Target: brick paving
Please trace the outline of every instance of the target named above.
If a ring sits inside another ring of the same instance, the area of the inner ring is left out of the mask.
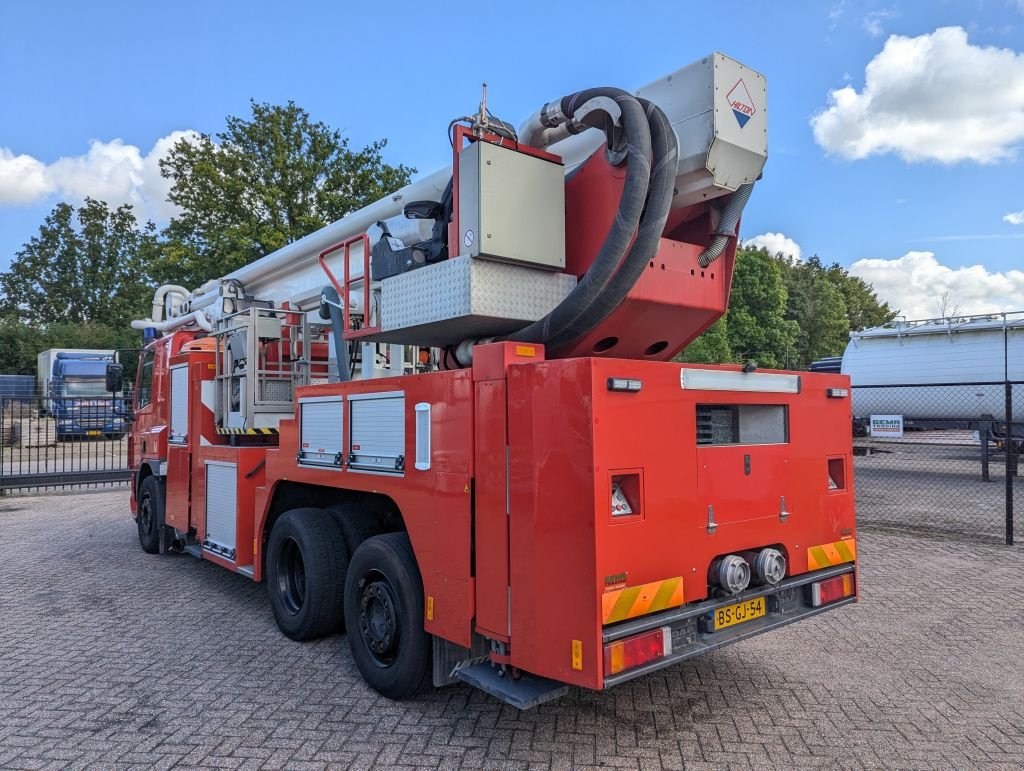
[[[860,534],[862,603],[727,648],[601,694],[575,691],[563,699],[522,714],[464,686],[432,691],[407,702],[389,702],[362,684],[342,636],[313,643],[292,643],[277,632],[262,586],[186,556],[148,556],[139,549],[123,491],[0,499],[0,768],[128,767],[313,768],[355,767],[506,768],[588,767],[655,768],[781,767],[1020,768],[1024,762],[1024,549],[871,532]]]

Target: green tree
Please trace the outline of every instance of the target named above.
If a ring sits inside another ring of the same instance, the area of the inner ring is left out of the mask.
[[[836,262],[825,268],[824,274],[839,290],[843,295],[850,330],[859,330],[883,325],[895,319],[899,311],[890,308],[887,303],[879,301],[873,288],[861,278],[851,275]]]
[[[36,373],[37,354],[46,348],[44,332],[38,328],[27,324],[12,314],[0,319],[0,374],[21,374],[32,375]]]
[[[381,156],[387,140],[376,141],[358,150],[350,149],[348,140],[322,122],[313,122],[307,112],[290,101],[282,106],[251,101],[251,118],[228,117],[226,130],[214,138],[205,134],[196,141],[179,141],[161,163],[162,173],[174,183],[168,199],[182,210],[166,228],[159,277],[188,286],[197,286],[210,279],[225,275],[364,206],[407,184],[414,169],[386,164]]]
[[[728,313],[726,313],[687,347],[675,360],[696,363],[724,363],[731,362],[734,357],[730,346],[728,332]]]
[[[728,339],[733,355],[742,360],[751,359],[764,367],[777,368],[792,365],[798,331],[797,323],[786,318],[787,304],[787,291],[782,278],[782,272],[779,262],[765,251],[740,249],[737,253],[728,318]]]
[[[782,257],[777,258],[787,293],[786,318],[795,322],[799,330],[793,356],[788,364],[795,368],[802,368],[823,357],[841,355],[847,343],[850,324],[844,295],[839,287],[846,273],[830,273],[823,267],[819,258],[815,256],[804,262]]]
[[[150,223],[140,226],[128,204],[112,210],[102,201],[88,199],[78,209],[67,203],[59,203],[46,218],[38,233],[16,253],[9,271],[0,275],[0,314],[38,327],[61,322],[76,325],[93,322],[115,328],[126,326],[133,315],[144,309],[149,280],[145,267],[155,248],[154,228]]]

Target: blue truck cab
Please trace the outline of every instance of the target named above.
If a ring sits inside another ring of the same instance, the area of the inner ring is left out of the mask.
[[[113,356],[62,352],[55,355],[48,393],[49,411],[56,424],[57,441],[61,441],[71,437],[98,436],[119,439],[125,435],[125,404],[123,394],[110,394],[106,389],[106,366],[114,360]]]

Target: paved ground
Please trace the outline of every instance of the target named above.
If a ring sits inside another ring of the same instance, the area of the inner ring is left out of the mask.
[[[862,534],[860,545],[863,595],[861,604],[745,642],[599,695],[581,692],[521,714],[465,687],[446,688],[403,703],[389,702],[362,685],[341,636],[312,644],[295,644],[277,633],[262,587],[187,557],[158,557],[142,554],[125,511],[125,494],[105,493],[0,499],[0,768],[170,766],[306,768],[390,766],[539,768],[601,765],[631,768],[790,767],[794,766],[1016,768],[1024,763],[1024,550],[896,535]]]
[[[861,524],[931,533],[968,536],[972,541],[983,540],[999,543],[1005,542],[1006,485],[1005,456],[993,449],[989,470],[989,481],[983,481],[979,444],[951,444],[944,441],[949,432],[915,432],[903,441],[877,441],[858,439],[856,445],[873,448],[872,454],[854,457],[858,520]],[[1020,461],[1021,474],[1012,478],[1015,502],[1015,537],[1024,542],[1024,461]]]

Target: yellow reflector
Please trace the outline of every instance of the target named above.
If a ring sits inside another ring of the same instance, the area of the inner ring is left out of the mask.
[[[516,355],[521,356],[531,356],[531,357],[536,355],[536,348],[533,346],[517,345],[515,348]]]
[[[582,640],[573,640],[571,645],[572,657],[572,670],[583,670]]]
[[[427,620],[432,621],[434,617],[434,599],[432,596],[428,596],[427,599],[426,612]]]

